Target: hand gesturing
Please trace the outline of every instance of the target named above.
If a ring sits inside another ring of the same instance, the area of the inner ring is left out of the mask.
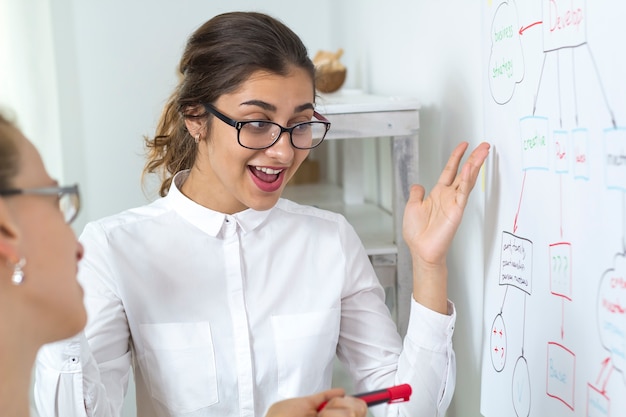
[[[459,164],[469,144],[464,141],[455,148],[441,174],[437,183],[428,196],[424,199],[425,191],[421,185],[412,185],[410,195],[405,209],[403,223],[403,236],[411,252],[414,262],[421,262],[424,267],[445,265],[446,255],[452,240],[460,223],[469,195],[475,184],[479,171],[489,152],[489,144],[483,142],[475,148],[459,172]]]

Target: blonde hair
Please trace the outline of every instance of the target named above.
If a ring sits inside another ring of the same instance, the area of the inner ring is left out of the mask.
[[[0,113],[0,189],[7,189],[12,187],[14,177],[18,174],[20,168],[19,163],[20,157],[16,141],[16,136],[19,131],[14,122],[1,112]]]

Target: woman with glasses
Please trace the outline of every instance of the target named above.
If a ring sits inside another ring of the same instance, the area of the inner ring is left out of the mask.
[[[40,351],[35,397],[45,416],[119,416],[132,365],[138,416],[260,416],[276,401],[330,388],[335,354],[348,367],[359,393],[408,382],[414,390],[410,402],[377,407],[371,412],[414,417],[444,415],[454,390],[455,362],[451,341],[455,315],[453,304],[447,300],[445,257],[488,149],[487,143],[474,150],[459,173],[459,165],[468,144],[461,144],[453,153],[439,180],[427,199],[421,186],[414,186],[405,212],[404,234],[414,262],[414,288],[408,332],[403,342],[384,302],[384,294],[357,234],[341,215],[281,199],[282,190],[312,149],[321,144],[331,124],[315,110],[315,71],[302,41],[286,25],[264,14],[236,12],[216,16],[197,29],[189,39],[179,65],[181,80],[165,107],[153,138],[147,138],[148,156],[145,172],[162,174],[161,198],[153,203],[88,224],[80,239],[89,248],[79,278],[85,289],[89,321],[84,334]]]
[[[79,211],[79,194],[76,186],[61,187],[47,174],[40,156],[34,147],[5,116],[0,115],[0,416],[27,416],[29,412],[29,392],[32,368],[38,350],[43,344],[73,336],[82,329],[86,321],[82,290],[76,279],[77,264],[83,254],[83,250],[69,224]]]

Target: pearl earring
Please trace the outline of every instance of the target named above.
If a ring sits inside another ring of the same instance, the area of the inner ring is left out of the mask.
[[[196,137],[194,139],[196,144],[199,144],[201,135],[200,134],[199,132]]]
[[[14,285],[21,285],[23,282],[24,277],[24,273],[22,269],[25,266],[26,262],[25,258],[22,257],[14,267],[14,271],[12,275],[12,281]]]

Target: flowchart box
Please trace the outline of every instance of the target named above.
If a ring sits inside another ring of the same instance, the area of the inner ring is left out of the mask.
[[[529,294],[532,294],[532,243],[530,240],[520,237],[503,230],[502,234],[500,268],[499,285],[511,285]]]

